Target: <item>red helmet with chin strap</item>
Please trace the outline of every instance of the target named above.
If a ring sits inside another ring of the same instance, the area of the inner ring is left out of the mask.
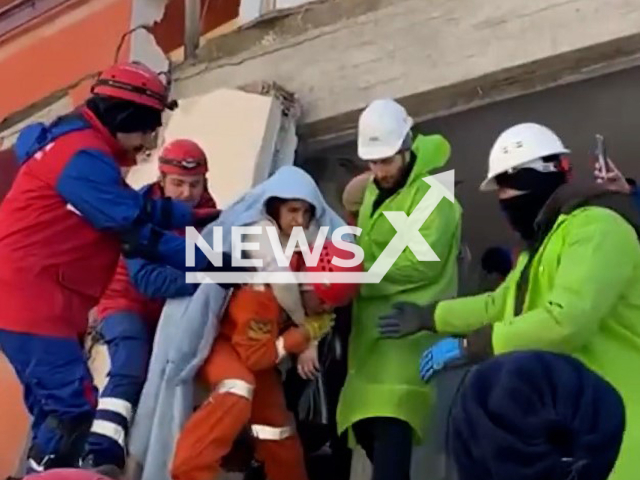
[[[155,108],[162,111],[166,109],[173,110],[177,107],[177,101],[170,101],[168,88],[158,74],[143,64],[136,62],[129,62],[116,64],[103,71],[90,90],[92,94],[127,100],[139,104]]]
[[[304,267],[308,272],[327,273],[358,273],[363,272],[363,267],[362,263],[349,267],[339,266],[332,262],[334,258],[345,260],[353,259],[355,253],[340,248],[331,241],[327,241],[322,248],[317,265]],[[325,282],[316,283],[312,284],[313,289],[320,300],[326,304],[333,307],[344,306],[354,299],[359,290],[359,284],[337,283],[331,283],[328,278]]]
[[[159,169],[161,173],[169,174],[188,175],[203,175],[207,173],[208,169],[207,157],[202,148],[194,141],[187,139],[177,139],[166,144],[161,151],[159,155]]]

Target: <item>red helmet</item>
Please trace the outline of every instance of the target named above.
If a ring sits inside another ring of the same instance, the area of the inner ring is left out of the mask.
[[[161,151],[159,157],[159,171],[166,174],[199,175],[207,174],[208,166],[206,154],[196,142],[186,139],[177,139],[166,144]]]
[[[309,272],[346,273],[356,273],[363,272],[363,266],[361,263],[355,266],[349,267],[343,267],[332,263],[333,258],[338,258],[346,260],[351,260],[354,256],[353,252],[339,248],[332,241],[327,241],[322,248],[317,265],[313,266],[307,266],[305,270]],[[322,283],[316,283],[312,285],[317,296],[326,304],[335,307],[343,306],[349,303],[357,294],[359,290],[359,284],[335,283],[324,282]]]
[[[162,110],[168,109],[173,110],[177,107],[177,103],[168,99],[169,92],[167,87],[159,75],[143,64],[135,62],[116,64],[103,71],[90,90],[93,95],[102,95],[130,101]]]
[[[42,472],[31,474],[26,477],[30,480],[109,480],[109,477],[91,470],[76,468],[56,468]]]

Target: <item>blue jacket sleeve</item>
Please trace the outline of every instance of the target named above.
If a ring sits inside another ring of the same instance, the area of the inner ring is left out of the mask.
[[[181,271],[200,271],[207,269],[230,272],[235,271],[246,271],[246,269],[232,265],[231,256],[226,252],[222,254],[223,261],[221,266],[215,268],[201,249],[195,249],[195,261],[193,266],[187,267],[186,240],[180,236],[166,231],[177,227],[190,225],[194,219],[192,209],[186,203],[171,201],[145,200],[144,196],[124,183],[119,168],[113,159],[101,152],[84,150],[73,156],[60,174],[56,184],[56,189],[63,199],[69,204],[69,208],[81,215],[97,229],[112,231],[118,234],[123,246],[123,252],[126,258],[139,257],[176,268]]]
[[[147,297],[157,299],[163,299],[189,296],[196,292],[198,284],[191,284],[186,282],[186,278],[184,273],[174,268],[151,262],[138,258],[126,259],[127,268],[132,282],[138,291]]]
[[[96,228],[102,230],[125,230],[138,225],[151,224],[163,229],[171,230],[185,227],[193,223],[192,208],[184,202],[174,201],[166,198],[160,199],[147,198],[123,182],[120,170],[115,161],[103,152],[91,150],[82,150],[75,154],[65,166],[56,183],[56,190],[72,208],[83,216]]]
[[[149,223],[138,228],[133,228],[127,231],[123,231],[120,236],[123,246],[123,253],[126,258],[132,258],[139,257],[157,263],[167,265],[181,271],[201,271],[205,269],[224,271],[244,271],[244,269],[232,265],[231,257],[227,252],[222,252],[222,267],[216,267],[212,265],[204,252],[199,248],[194,248],[194,266],[187,266],[187,243],[185,238],[173,233],[161,230]]]

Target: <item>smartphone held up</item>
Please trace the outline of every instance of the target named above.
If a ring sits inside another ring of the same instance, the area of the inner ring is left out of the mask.
[[[600,134],[595,134],[596,142],[596,154],[598,163],[597,167],[603,177],[606,177],[608,170],[608,159],[605,140],[604,136]]]

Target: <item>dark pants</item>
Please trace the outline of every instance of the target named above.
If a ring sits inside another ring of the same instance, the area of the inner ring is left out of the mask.
[[[111,364],[106,385],[101,393],[94,422],[87,442],[86,457],[91,459],[92,466],[113,465],[123,469],[125,465],[127,436],[134,412],[139,401],[146,377],[151,345],[151,341],[147,323],[135,313],[124,311],[106,316],[99,325],[98,332],[101,338],[107,346]]]
[[[324,339],[319,346],[319,354],[322,367],[322,378],[324,385],[326,418],[300,418],[299,411],[299,403],[301,395],[309,385],[309,381],[303,379],[298,375],[295,367],[291,368],[287,373],[285,385],[288,407],[294,414],[296,418],[298,431],[307,457],[310,480],[331,478],[333,480],[349,480],[351,465],[351,451],[348,445],[347,434],[337,435],[336,413],[340,393],[346,377],[347,369],[345,356],[338,353],[346,352],[346,342],[341,341],[349,337],[343,337],[337,330],[332,336]],[[330,455],[314,455],[325,445],[329,445]],[[319,408],[314,411],[320,415]]]
[[[26,406],[32,417],[32,441],[28,457],[28,474],[53,468],[77,467],[84,443],[94,415],[97,392],[93,384],[82,346],[77,339],[21,333],[0,330],[0,348],[12,365],[23,387]]]
[[[413,445],[413,428],[406,422],[399,419],[387,417],[374,417],[361,420],[353,425],[353,431],[358,444],[362,447],[373,466],[373,475],[372,480],[410,480],[412,451]]]
[[[470,368],[469,366],[463,366],[454,369],[441,371],[432,380],[432,387],[435,393],[436,402],[430,410],[430,417],[427,428],[423,432],[423,441],[421,445],[414,447],[412,462],[412,480],[457,480],[456,472],[452,460],[448,454],[448,429],[452,405]]]
[[[350,334],[351,320],[351,305],[334,310],[337,318],[334,328],[334,344],[337,350],[333,360],[328,362],[324,371],[324,378],[326,379],[327,395],[329,410],[329,425],[331,433],[330,444],[334,466],[331,479],[336,480],[350,480],[352,452],[348,444],[348,435],[345,431],[342,435],[337,435],[337,409],[341,392],[347,376],[348,368],[347,362],[348,340]]]

